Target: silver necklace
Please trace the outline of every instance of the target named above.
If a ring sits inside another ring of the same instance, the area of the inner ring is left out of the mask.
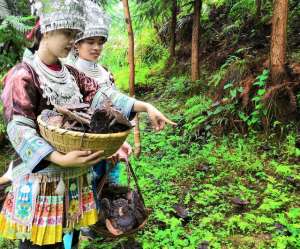
[[[80,71],[84,72],[86,75],[95,80],[101,86],[105,85],[109,86],[113,85],[112,84],[110,76],[110,73],[106,71],[103,67],[98,65],[97,63],[85,60],[78,57],[75,63],[75,67]]]
[[[60,71],[56,71],[52,70],[43,63],[37,53],[36,53],[31,63],[33,67],[38,75],[41,83],[41,88],[43,92],[43,97],[47,99],[47,104],[58,105],[72,104],[76,104],[82,102],[82,94],[81,94],[78,86],[74,77],[63,64]]]

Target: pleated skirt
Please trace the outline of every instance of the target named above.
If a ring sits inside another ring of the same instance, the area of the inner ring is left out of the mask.
[[[98,220],[98,214],[95,195],[95,191],[92,184],[93,178],[91,171],[82,175],[72,177],[54,176],[50,176],[43,174],[30,174],[15,181],[5,200],[0,216],[0,236],[9,239],[18,239],[29,240],[36,245],[52,245],[63,241],[63,233],[70,232],[77,228],[89,226],[95,224]]]

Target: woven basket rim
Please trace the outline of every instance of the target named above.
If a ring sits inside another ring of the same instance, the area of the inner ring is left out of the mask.
[[[47,129],[54,132],[75,137],[84,137],[82,136],[89,138],[104,138],[119,137],[123,137],[128,134],[130,133],[131,129],[125,130],[127,131],[112,133],[103,134],[97,133],[86,133],[77,131],[73,131],[61,128],[55,127],[56,126],[47,125],[42,119],[40,114],[37,118],[37,123],[38,121],[39,126],[42,126],[42,128]]]

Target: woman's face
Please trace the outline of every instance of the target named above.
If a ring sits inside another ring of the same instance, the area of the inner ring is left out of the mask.
[[[97,62],[99,57],[101,53],[103,48],[103,44],[105,43],[106,39],[103,37],[90,37],[92,38],[87,38],[83,40],[78,42],[75,47],[77,48],[79,55],[80,58],[88,61]]]
[[[68,55],[74,44],[76,35],[78,32],[77,30],[67,29],[59,29],[61,30],[52,31],[45,34],[46,42],[48,50],[54,55],[59,58],[64,58]]]

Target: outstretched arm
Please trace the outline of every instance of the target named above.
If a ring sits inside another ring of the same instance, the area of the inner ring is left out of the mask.
[[[168,124],[172,125],[176,125],[177,124],[173,122],[167,118],[156,108],[152,105],[148,103],[142,101],[138,101],[138,100],[134,103],[133,110],[135,112],[147,112],[149,116],[149,118],[152,124],[153,128],[157,131],[164,129],[165,125]]]

